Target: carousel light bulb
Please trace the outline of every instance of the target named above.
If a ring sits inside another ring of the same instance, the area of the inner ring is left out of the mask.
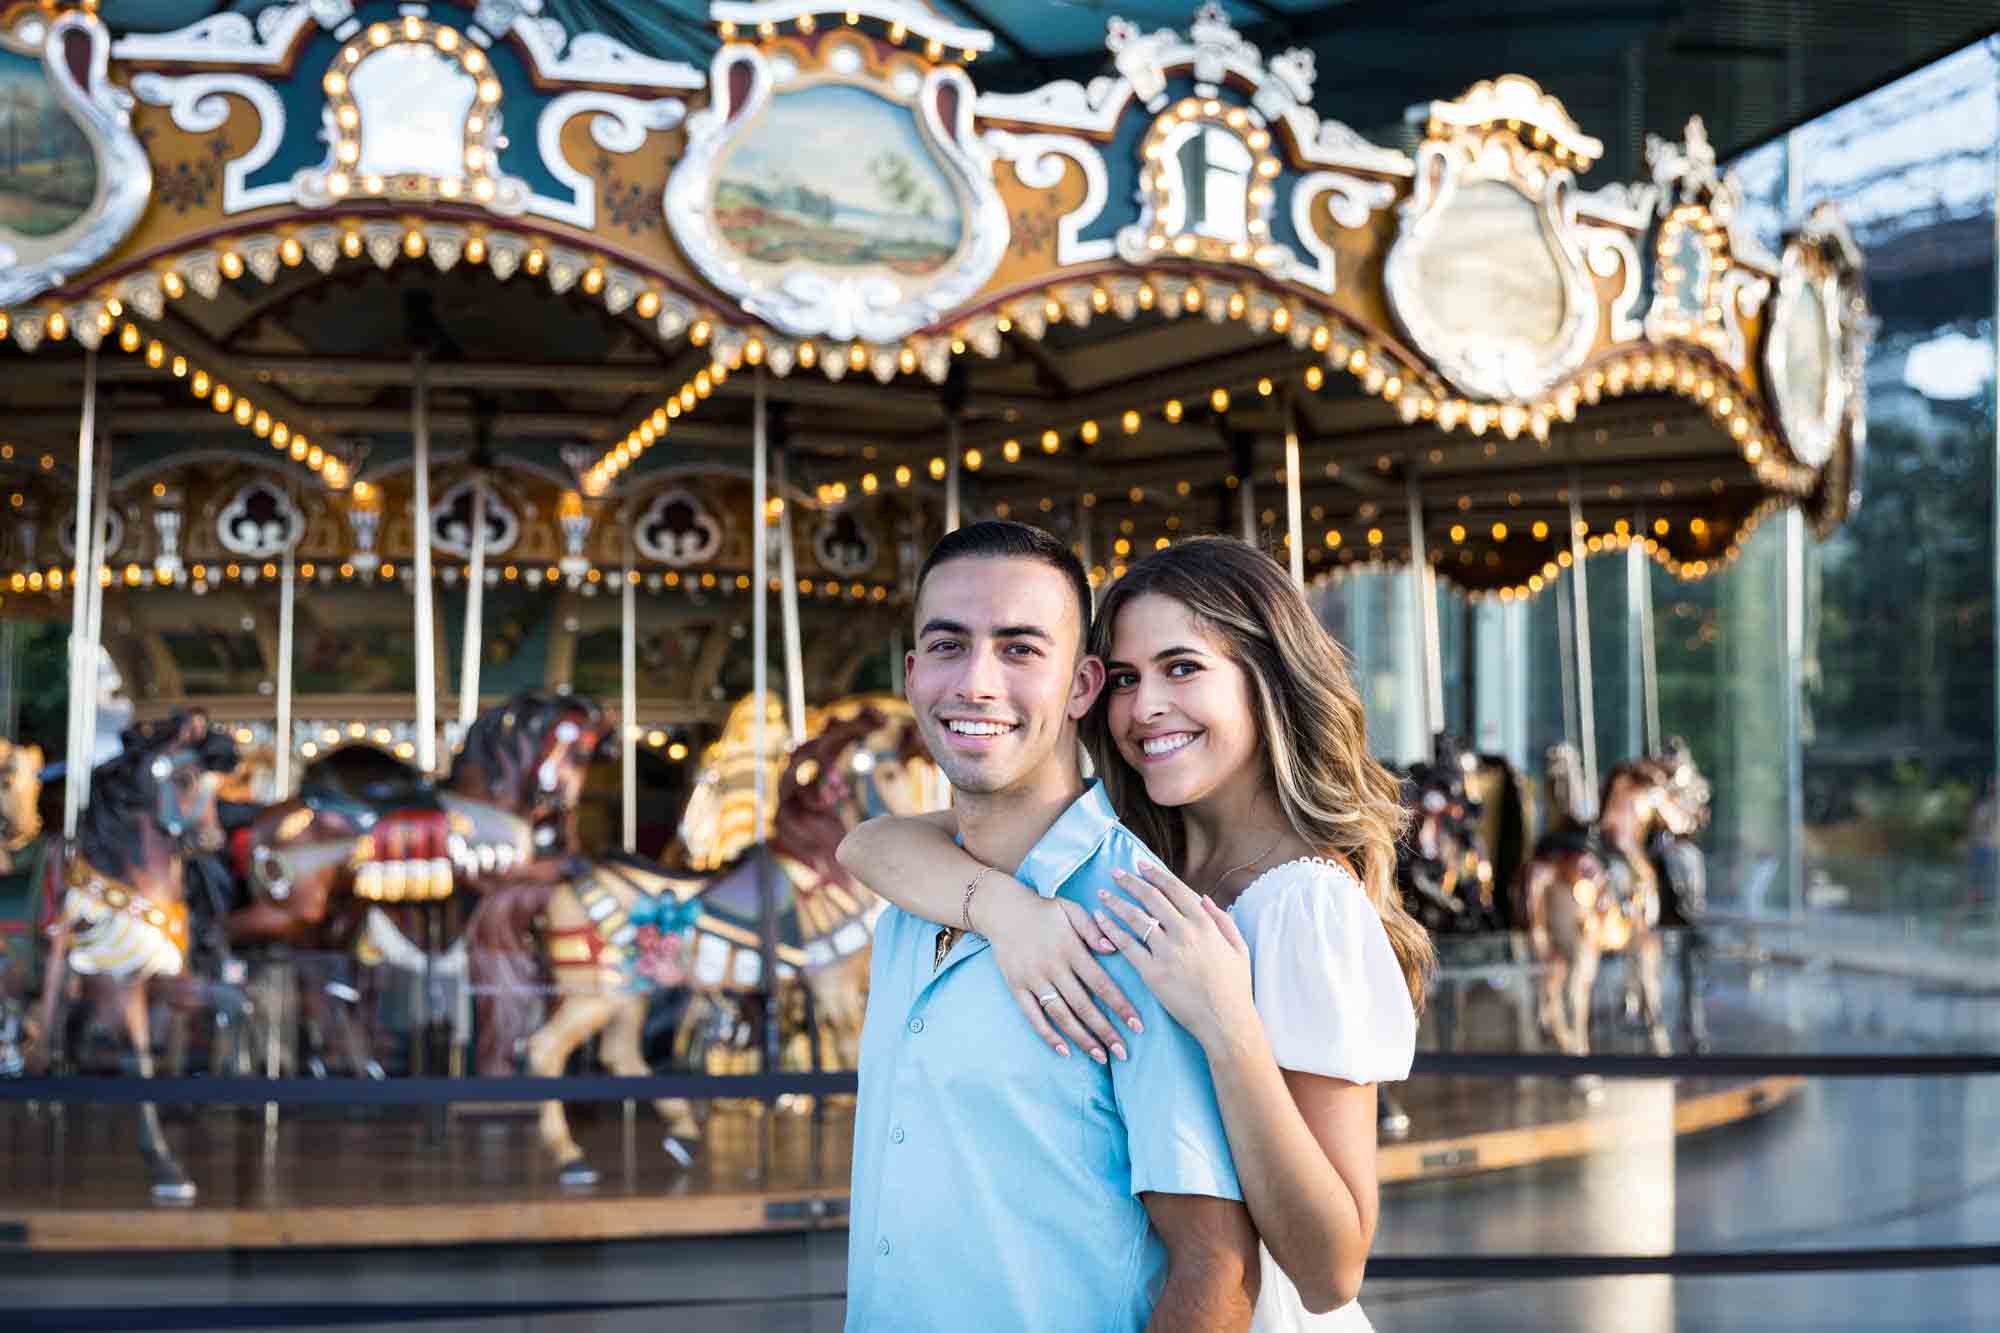
[[[913,476],[912,470],[907,465],[898,465],[895,470],[894,475],[896,483],[899,487],[907,487],[911,483]]]
[[[1059,451],[1061,440],[1059,433],[1052,429],[1043,431],[1040,442],[1044,454],[1053,454]]]
[[[1163,413],[1169,423],[1177,424],[1182,420],[1184,408],[1179,399],[1170,399],[1164,404]]]
[[[204,398],[208,395],[211,385],[210,378],[206,371],[196,370],[193,375],[190,386],[191,392],[198,398]]]
[[[1098,440],[1100,432],[1096,420],[1087,420],[1082,423],[1079,431],[1080,437],[1086,445],[1094,445]]]
[[[1019,461],[1021,451],[1018,440],[1009,439],[1002,445],[1002,455],[1004,460],[1011,464]]]
[[[1210,394],[1210,403],[1212,410],[1219,414],[1228,412],[1230,405],[1230,395],[1225,388],[1218,387]]]
[[[941,481],[947,476],[947,461],[941,457],[933,457],[928,464],[929,474],[933,480]]]
[[[119,347],[128,354],[132,354],[137,351],[142,340],[139,329],[133,324],[128,323],[120,330],[119,341]]]

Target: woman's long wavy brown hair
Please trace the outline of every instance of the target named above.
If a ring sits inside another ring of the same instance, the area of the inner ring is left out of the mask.
[[[1249,678],[1267,772],[1293,831],[1321,854],[1336,855],[1353,867],[1368,899],[1381,918],[1415,1004],[1421,1012],[1436,953],[1426,930],[1405,910],[1395,881],[1397,843],[1408,820],[1397,779],[1369,753],[1363,705],[1350,676],[1345,653],[1321,625],[1288,575],[1271,556],[1236,538],[1210,536],[1186,540],[1142,558],[1104,594],[1095,616],[1089,651],[1106,659],[1119,611],[1141,595],[1156,594],[1178,601],[1220,642]],[[1082,731],[1110,799],[1127,827],[1178,871],[1187,849],[1181,812],[1150,801],[1141,776],[1121,757],[1110,736],[1108,690],[1085,719]]]

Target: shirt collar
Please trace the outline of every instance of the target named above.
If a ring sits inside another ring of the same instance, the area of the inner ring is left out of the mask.
[[[1015,875],[1044,898],[1053,898],[1062,885],[1097,852],[1118,819],[1100,781],[1094,780],[1065,811],[1034,846]]]

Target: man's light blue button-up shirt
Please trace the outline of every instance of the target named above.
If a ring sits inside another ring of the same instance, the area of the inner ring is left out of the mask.
[[[1025,1021],[982,937],[965,935],[933,974],[937,927],[891,907],[877,922],[862,1046],[851,1199],[847,1327],[850,1331],[983,1329],[1009,1332],[1142,1330],[1164,1283],[1167,1255],[1139,1197],[1143,1192],[1241,1198],[1204,1054],[1119,956],[1102,961],[1144,1021],[1146,1032],[1126,1041],[1132,1059],[1099,1066],[1083,1052],[1057,1057]],[[1149,852],[1118,822],[1100,785],[1094,783],[1049,829],[1016,873],[1032,889],[1096,908],[1099,888],[1115,891],[1112,868],[1132,869]]]

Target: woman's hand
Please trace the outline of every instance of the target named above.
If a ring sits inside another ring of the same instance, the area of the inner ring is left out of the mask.
[[[1139,906],[1101,890],[1099,896],[1116,921],[1103,910],[1092,914],[1105,934],[1114,941],[1163,1005],[1205,1048],[1242,1032],[1257,1021],[1253,1000],[1250,949],[1231,918],[1209,898],[1196,894],[1165,869],[1142,862],[1140,877],[1116,869],[1113,876]]]
[[[1092,947],[1109,954],[1114,947],[1079,905],[1060,898],[1046,899],[1024,887],[1015,891],[990,892],[975,903],[975,925],[990,939],[995,959],[1026,1019],[1057,1054],[1068,1057],[1072,1040],[1100,1063],[1107,1063],[1107,1053],[1121,1060],[1129,1057],[1117,1028],[1092,997],[1102,1001],[1135,1035],[1144,1029],[1130,1002],[1092,955]]]

